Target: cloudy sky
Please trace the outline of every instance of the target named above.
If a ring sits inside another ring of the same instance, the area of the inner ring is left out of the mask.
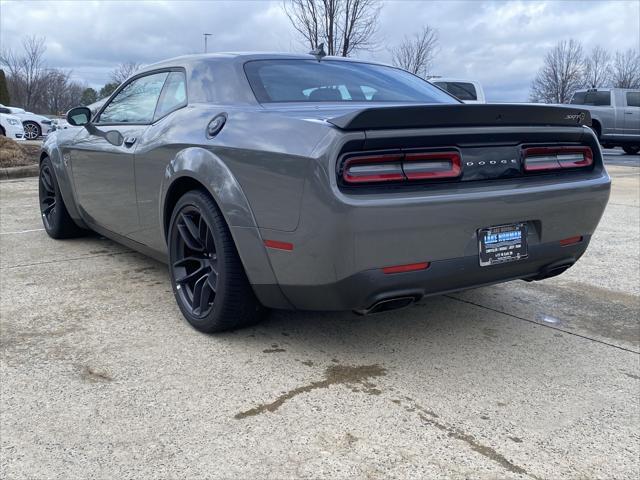
[[[281,1],[64,1],[43,3],[0,0],[0,47],[18,49],[24,35],[43,35],[47,41],[46,59],[48,66],[72,70],[74,77],[98,88],[108,81],[110,73],[119,62],[134,61],[146,64],[177,55],[203,52],[203,32],[213,33],[209,51],[308,51],[307,47],[299,43],[283,12]],[[387,48],[400,42],[403,36],[418,32],[426,23],[439,31],[440,49],[433,68],[433,74],[478,79],[484,84],[489,101],[524,101],[528,98],[529,85],[547,50],[561,39],[576,38],[588,49],[598,44],[609,50],[640,48],[640,1],[513,1],[385,1],[381,10],[377,50],[370,52],[360,52],[357,56],[387,62],[391,60]]]

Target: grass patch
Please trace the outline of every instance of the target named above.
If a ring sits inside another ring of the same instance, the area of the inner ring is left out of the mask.
[[[19,166],[27,166],[39,163],[40,145],[22,145],[15,141],[4,136],[0,136],[0,168],[14,167]]]

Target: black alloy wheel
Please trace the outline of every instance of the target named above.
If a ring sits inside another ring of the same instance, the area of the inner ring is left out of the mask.
[[[198,318],[203,318],[211,312],[216,293],[218,274],[218,266],[216,249],[211,228],[198,208],[192,205],[184,207],[179,213],[174,231],[177,235],[172,242],[172,263],[174,279],[179,296],[191,315]]]
[[[179,307],[183,315],[195,329],[208,333],[222,331],[247,326],[255,323],[261,319],[265,310],[258,301],[248,280],[228,227],[222,214],[213,199],[205,191],[193,190],[183,195],[174,207],[168,234],[169,264],[173,290]]]
[[[86,231],[79,227],[73,220],[69,214],[61,194],[58,182],[53,165],[48,157],[43,159],[40,166],[39,181],[39,203],[41,216],[45,230],[50,237],[58,239],[78,237],[84,235]]]
[[[56,210],[56,198],[57,198],[53,175],[50,165],[44,162],[40,170],[39,187],[40,208],[44,225],[46,230],[51,230],[54,226]]]

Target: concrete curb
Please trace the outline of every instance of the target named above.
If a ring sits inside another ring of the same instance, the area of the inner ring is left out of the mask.
[[[39,172],[39,164],[34,164],[35,165],[4,168],[0,168],[0,180],[12,179],[30,177],[38,176]]]

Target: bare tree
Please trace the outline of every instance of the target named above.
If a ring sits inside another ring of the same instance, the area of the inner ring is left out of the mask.
[[[46,87],[43,104],[40,106],[39,111],[57,115],[62,115],[70,109],[81,104],[82,92],[86,88],[82,83],[71,80],[71,71],[66,71],[59,69],[51,69],[47,72],[46,83]]]
[[[139,70],[142,66],[142,64],[135,62],[130,61],[128,62],[120,63],[114,70],[111,75],[111,78],[115,83],[120,84]]]
[[[45,44],[46,40],[42,37],[28,36],[22,42],[23,49],[21,53],[17,53],[10,49],[3,51],[0,57],[0,61],[8,70],[7,82],[11,97],[15,103],[23,106],[29,110],[33,110],[43,97],[46,86],[47,71],[44,62]]]
[[[599,46],[593,48],[590,55],[584,57],[583,86],[595,88],[609,85],[609,81],[611,65],[611,56],[605,49]]]
[[[544,65],[538,72],[532,83],[530,96],[532,101],[548,103],[568,103],[575,91],[583,85],[584,58],[581,44],[573,38],[568,41],[561,41],[545,56]]]
[[[640,53],[638,50],[630,49],[625,52],[616,52],[612,70],[612,82],[614,87],[625,88],[640,88]]]
[[[292,0],[283,2],[283,7],[293,27],[310,49],[314,49],[324,42],[328,55],[348,56],[356,51],[370,49],[374,46],[374,42],[381,5],[379,0]]]
[[[421,31],[410,37],[405,36],[401,44],[391,49],[392,63],[397,66],[426,79],[438,48],[438,31],[428,25],[423,27]]]

